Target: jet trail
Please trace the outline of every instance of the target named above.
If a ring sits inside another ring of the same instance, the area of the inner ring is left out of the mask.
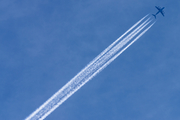
[[[26,120],[43,120],[60,105],[66,100],[79,89],[86,83],[95,76],[102,70],[106,67],[114,60],[124,51],[138,39],[148,30],[152,27],[155,22],[153,22],[153,21],[149,15],[147,15],[144,17],[135,24],[127,31],[120,37],[108,47],[101,53],[91,62],[73,78],[58,91],[50,98],[36,110],[25,119]]]

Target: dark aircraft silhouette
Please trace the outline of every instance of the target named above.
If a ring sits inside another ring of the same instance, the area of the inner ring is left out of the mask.
[[[164,17],[164,11],[162,10],[166,7],[161,8],[161,7],[154,6],[158,9],[158,12],[156,14],[152,14],[156,19],[156,15],[159,13],[161,13]]]

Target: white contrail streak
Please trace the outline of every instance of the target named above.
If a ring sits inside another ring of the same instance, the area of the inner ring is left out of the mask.
[[[123,52],[131,45],[145,33],[146,31],[150,29],[155,22],[153,23],[140,34],[129,44],[117,54],[113,57],[99,69],[97,69],[99,70],[94,73],[94,76],[91,77],[93,77],[102,70],[106,67],[114,60]]]
[[[94,64],[94,60],[95,61],[98,59],[108,51],[120,40],[129,32],[133,29],[142,21],[146,18],[149,14],[147,15],[140,20],[129,29],[115,41],[109,46],[101,53],[90,63],[87,67],[91,65],[93,62]],[[82,72],[83,72],[83,71],[82,70]]]
[[[113,55],[128,42],[137,34],[146,26],[152,21],[149,21],[148,23],[146,22],[150,19],[148,19],[133,31],[119,43],[115,46],[109,51],[108,52],[107,54],[106,52],[106,56],[102,56],[101,59],[100,59],[97,61],[95,62],[99,64],[102,63],[98,61],[103,60],[104,62],[106,58],[107,60],[107,56],[109,58]]]
[[[114,60],[124,51],[132,44],[138,39],[149,29],[150,29],[155,22],[151,23],[150,17],[146,17],[149,15],[147,15],[144,17],[135,24],[126,32],[108,47],[102,52],[91,62],[73,78],[57,92],[42,105],[35,111],[24,120],[43,120],[60,105],[66,100],[74,93],[79,89],[86,83],[95,76],[102,70],[106,67]],[[145,21],[142,23],[140,22]],[[146,29],[144,28],[147,27]]]

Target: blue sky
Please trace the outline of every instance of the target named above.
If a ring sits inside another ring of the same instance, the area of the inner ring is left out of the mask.
[[[6,120],[19,119],[24,119],[56,92],[90,62],[96,56],[134,24],[148,13],[155,13],[158,11],[153,7],[156,5],[165,7],[165,17],[158,15],[158,19],[155,25],[97,76],[91,80],[46,118],[46,120],[55,120],[59,119],[68,120],[98,120],[102,119],[107,120],[117,120],[121,119],[128,120],[179,120],[180,102],[180,53],[180,33],[180,17],[179,12],[180,0],[166,0],[162,1],[156,0],[97,0],[76,1],[38,0],[25,1],[17,0],[1,0],[0,3],[0,107],[0,119]]]

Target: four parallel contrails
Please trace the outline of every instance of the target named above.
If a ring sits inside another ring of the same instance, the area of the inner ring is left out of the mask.
[[[124,51],[138,39],[147,31],[150,29],[155,22],[153,22],[153,21],[149,15],[147,15],[144,17],[135,24],[120,37],[102,52],[74,77],[58,91],[43,104],[36,110],[25,119],[26,120],[42,120],[44,119],[50,114],[59,106],[65,101],[79,89],[86,83],[95,76],[101,71],[105,68],[114,60]]]

